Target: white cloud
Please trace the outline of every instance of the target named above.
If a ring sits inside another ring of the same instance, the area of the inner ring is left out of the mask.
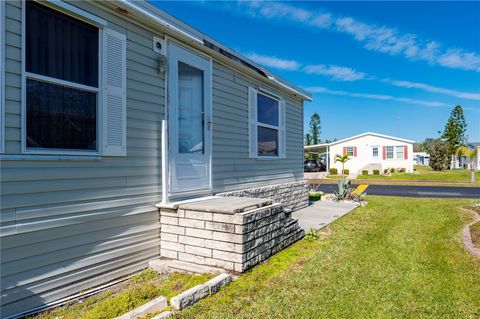
[[[387,100],[405,103],[408,104],[413,104],[420,105],[428,107],[446,107],[450,105],[442,102],[430,101],[416,99],[395,97],[394,96],[377,94],[361,93],[350,92],[344,91],[331,90],[324,87],[316,87],[310,87],[304,88],[308,91],[314,93],[322,93],[329,94],[346,96],[363,98],[368,99],[383,100]]]
[[[410,88],[414,88],[433,93],[437,93],[452,96],[459,98],[469,99],[474,100],[480,100],[480,93],[472,93],[453,90],[434,86],[428,84],[406,81],[393,80],[389,79],[384,79],[383,81],[391,84],[398,87]]]
[[[257,63],[263,65],[267,67],[283,70],[287,70],[292,71],[300,69],[300,63],[296,61],[283,59],[272,56],[261,55],[256,53],[247,53],[245,56]]]
[[[368,50],[394,55],[400,55],[411,61],[424,61],[430,64],[451,68],[480,72],[480,57],[476,52],[472,52],[459,48],[446,47],[437,42],[421,38],[415,34],[403,33],[397,29],[386,26],[371,24],[360,21],[352,17],[335,17],[333,13],[322,11],[311,11],[288,4],[265,1],[259,2],[239,1],[237,3],[240,12],[249,14],[253,17],[284,22],[288,22],[305,27],[319,28],[350,35],[357,41],[362,43],[364,47]]]
[[[317,74],[321,75],[330,76],[333,80],[342,81],[355,81],[365,79],[367,75],[365,73],[357,71],[351,68],[347,67],[332,65],[327,65],[320,64],[316,65],[307,65],[302,69],[308,74]]]

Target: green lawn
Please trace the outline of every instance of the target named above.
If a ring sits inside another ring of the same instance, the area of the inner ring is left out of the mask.
[[[480,260],[467,252],[461,242],[460,231],[471,219],[471,214],[457,209],[472,202],[467,200],[399,198],[368,196],[368,206],[359,208],[320,232],[321,239],[311,242],[303,239],[242,276],[223,290],[177,315],[180,318],[387,318],[480,318]]]
[[[458,170],[445,170],[440,172],[434,171],[429,167],[425,166],[415,165],[415,169],[417,170],[418,174],[410,173],[392,173],[391,176],[375,175],[359,175],[356,179],[363,180],[389,180],[412,181],[449,181],[470,182],[470,171],[466,169]],[[475,172],[476,181],[480,181],[480,171]]]
[[[73,302],[64,306],[41,313],[31,318],[38,319],[101,319],[114,318],[134,309],[159,296],[163,296],[168,299],[196,285],[205,283],[215,275],[211,274],[199,275],[194,275],[182,273],[173,273],[168,275],[162,276],[151,270],[147,269],[141,273],[122,283],[94,296],[87,298],[81,303]]]

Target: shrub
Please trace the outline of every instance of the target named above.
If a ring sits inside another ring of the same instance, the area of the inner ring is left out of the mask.
[[[446,142],[439,139],[435,139],[430,141],[425,146],[426,150],[430,155],[429,164],[431,168],[435,171],[441,171],[447,168],[450,162],[449,155],[449,146]]]
[[[349,169],[344,169],[342,172],[343,175],[348,175],[349,173]]]
[[[325,193],[321,192],[317,192],[319,193],[310,193],[309,196],[309,200],[312,201],[317,201],[321,199],[321,196]]]
[[[362,170],[362,175],[368,175],[368,170]]]
[[[343,180],[339,180],[338,183],[338,192],[334,192],[335,196],[335,200],[340,201],[338,200],[343,200],[349,198],[350,198],[351,194],[353,190],[351,183],[351,181],[347,179]]]
[[[390,171],[390,173],[395,173],[395,169],[393,168],[391,168]]]
[[[389,169],[384,169],[383,173],[386,174],[388,173]]]
[[[402,173],[405,173],[406,172],[406,168],[401,168],[398,170]]]
[[[374,171],[373,169],[373,175],[379,175],[380,174],[380,170],[375,169]]]
[[[318,233],[315,229],[311,228],[310,229],[310,230],[306,232],[305,237],[306,240],[311,242],[316,240],[320,238],[319,234]]]
[[[330,174],[333,175],[337,175],[338,171],[337,168],[330,168],[329,171]]]

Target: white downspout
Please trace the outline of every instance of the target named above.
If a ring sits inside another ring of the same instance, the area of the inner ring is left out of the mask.
[[[168,203],[169,199],[168,198],[168,183],[169,179],[168,168],[168,134],[167,120],[163,118],[161,128],[161,136],[162,144],[161,148],[162,166],[162,203]]]

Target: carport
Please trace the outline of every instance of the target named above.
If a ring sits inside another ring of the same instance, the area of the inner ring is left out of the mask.
[[[321,143],[323,144],[318,144],[306,146],[304,146],[304,153],[305,155],[310,154],[317,154],[319,158],[323,158],[325,159],[326,169],[328,173],[330,167],[329,158],[329,149],[330,143]]]

